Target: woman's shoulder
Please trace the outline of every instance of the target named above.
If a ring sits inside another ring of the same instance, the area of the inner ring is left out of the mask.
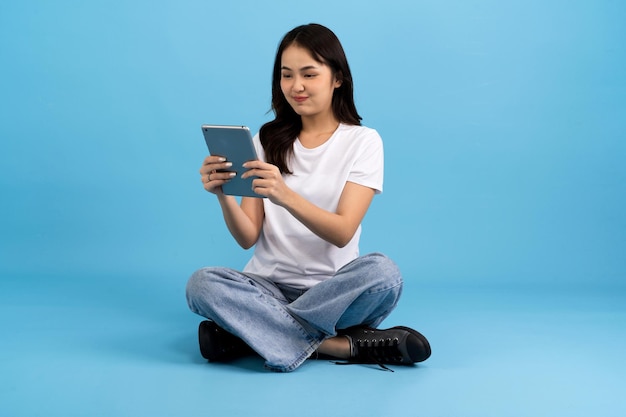
[[[362,125],[354,125],[342,123],[340,125],[340,130],[343,130],[344,132],[355,133],[365,134],[369,133],[376,132],[376,130],[372,128]]]
[[[355,125],[341,124],[338,133],[342,136],[356,142],[376,144],[382,144],[382,140],[378,132],[374,129],[366,126],[360,125]]]
[[[356,125],[340,124],[339,133],[346,135],[349,135],[357,137],[369,137],[373,138],[380,139],[379,133],[374,129],[366,126],[360,125]]]

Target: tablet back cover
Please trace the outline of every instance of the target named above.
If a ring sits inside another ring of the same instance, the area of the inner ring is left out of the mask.
[[[252,182],[255,177],[242,179],[241,174],[246,170],[241,166],[245,162],[258,159],[253,143],[251,134],[248,128],[243,126],[203,125],[202,130],[210,154],[225,157],[228,161],[232,163],[232,167],[227,170],[238,173],[231,180],[222,186],[223,192],[228,195],[255,197],[264,197],[252,191]]]

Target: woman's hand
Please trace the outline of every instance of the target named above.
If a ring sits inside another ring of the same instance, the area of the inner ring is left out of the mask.
[[[257,160],[245,162],[242,166],[248,170],[242,174],[242,178],[247,178],[255,176],[258,177],[253,180],[253,191],[256,193],[268,198],[273,203],[281,206],[285,206],[288,198],[294,194],[291,189],[286,185],[278,168],[274,165]]]
[[[222,186],[237,174],[234,172],[220,172],[217,170],[225,170],[231,167],[233,163],[227,162],[225,158],[217,156],[209,156],[204,159],[202,166],[199,171],[203,185],[205,190],[217,195],[223,195]]]

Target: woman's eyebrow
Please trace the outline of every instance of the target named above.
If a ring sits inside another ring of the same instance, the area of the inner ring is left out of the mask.
[[[305,71],[315,69],[317,69],[317,67],[313,65],[310,65],[300,68],[300,71]],[[286,66],[282,66],[281,69],[284,70],[292,71],[292,69]]]

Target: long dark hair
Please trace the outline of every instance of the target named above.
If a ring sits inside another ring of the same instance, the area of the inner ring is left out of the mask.
[[[353,95],[353,81],[349,65],[342,46],[338,38],[330,29],[318,24],[309,24],[296,27],[285,35],[278,47],[274,63],[272,83],[272,110],[275,115],[275,119],[263,125],[260,130],[260,139],[266,155],[266,161],[277,166],[282,173],[291,173],[287,161],[293,152],[293,144],[302,129],[302,119],[293,109],[287,101],[281,90],[281,66],[282,54],[287,47],[295,44],[308,50],[316,61],[329,66],[336,79],[342,84],[333,91],[332,110],[339,122],[352,125],[360,125],[361,118],[357,112]]]

